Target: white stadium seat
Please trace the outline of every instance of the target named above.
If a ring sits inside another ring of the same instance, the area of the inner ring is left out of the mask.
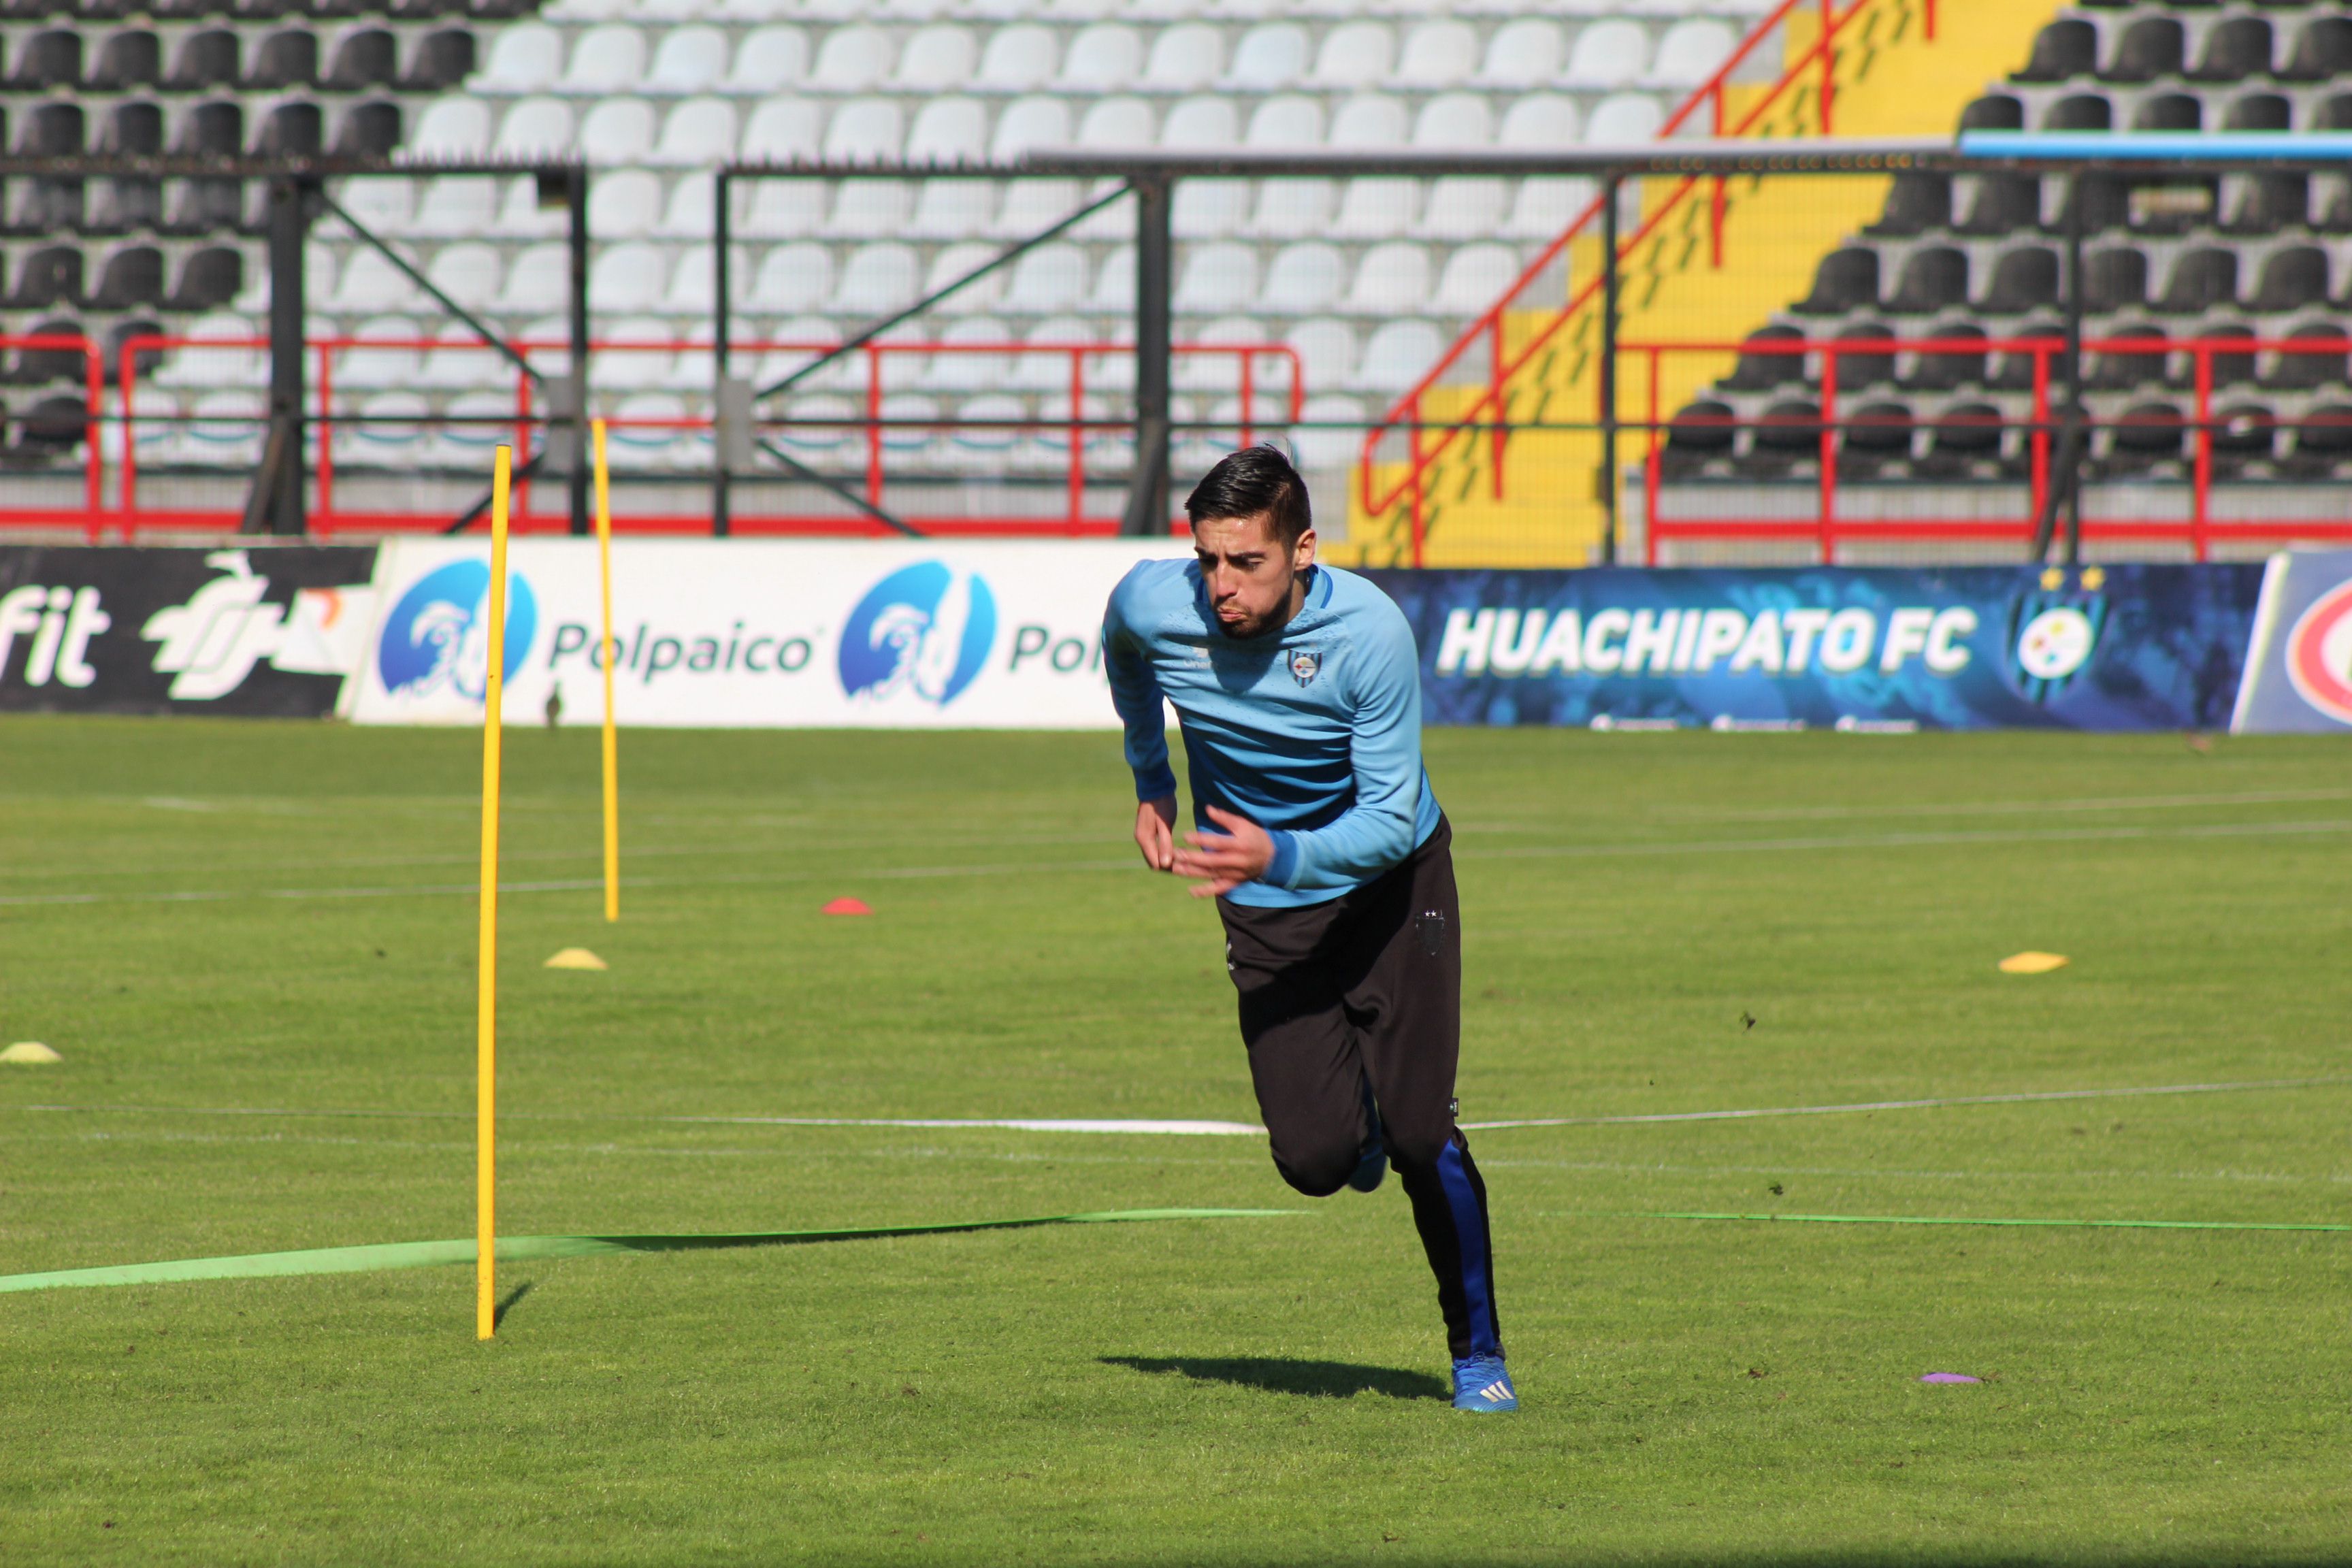
[[[610,24],[593,27],[579,36],[560,86],[565,90],[588,95],[619,91],[635,87],[644,76],[646,54],[643,35],[635,26]]]
[[[1342,149],[1380,150],[1403,146],[1407,140],[1408,110],[1401,100],[1385,95],[1368,93],[1355,96],[1343,102],[1333,115],[1329,135],[1330,146]]]
[[[822,90],[849,93],[867,91],[887,79],[892,63],[893,51],[889,36],[879,28],[860,26],[839,28],[827,34],[818,49],[809,85]]]
[[[468,309],[487,308],[496,297],[504,270],[499,252],[491,244],[470,242],[446,247],[435,257],[425,274],[434,285]]]
[[[642,89],[646,92],[668,96],[685,96],[711,90],[726,78],[730,52],[726,36],[715,27],[692,26],[674,28],[663,34]]]
[[[1223,67],[1223,39],[1214,27],[1200,24],[1185,24],[1165,29],[1154,40],[1144,68],[1143,85],[1151,90],[1183,92],[1197,90],[1216,81]]]
[[[675,179],[660,222],[652,232],[657,237],[669,239],[697,240],[708,237],[714,232],[714,182],[707,178],[690,177]]]
[[[1719,20],[1692,17],[1674,25],[1661,40],[1649,79],[1657,86],[1687,89],[1704,84],[1729,57],[1739,41],[1736,29]]]
[[[516,410],[512,393],[479,389],[462,392],[450,400],[444,412],[445,421],[428,434],[419,458],[420,466],[463,468],[476,473],[489,465],[496,445],[514,442],[518,438],[511,421]]]
[[[731,160],[739,133],[735,106],[724,98],[707,96],[688,99],[670,110],[663,124],[659,140],[647,160],[656,164],[705,167]]]
[[[1347,322],[1326,317],[1297,322],[1282,339],[1299,357],[1303,380],[1309,388],[1346,385],[1354,373],[1357,347],[1356,331]]]
[[[1648,65],[1649,52],[1647,35],[1638,22],[1621,18],[1596,21],[1579,33],[1561,79],[1565,85],[1587,89],[1607,89],[1628,85],[1641,77]]]
[[[617,321],[600,328],[595,334],[597,347],[592,354],[590,378],[593,387],[604,391],[657,387],[667,379],[676,352],[665,346],[675,336],[667,323],[648,315]]]
[[[1265,286],[1255,308],[1275,316],[1303,316],[1331,309],[1347,281],[1346,265],[1339,251],[1328,244],[1309,240],[1286,246],[1277,252],[1267,270]]]
[[[1010,313],[1044,315],[1071,310],[1086,299],[1089,274],[1087,257],[1078,246],[1050,242],[1020,257],[1013,265],[1013,278],[1002,307]]]
[[[1512,89],[1525,89],[1549,83],[1559,75],[1564,64],[1565,46],[1559,25],[1547,19],[1529,17],[1508,21],[1490,37],[1484,62],[1475,79],[1478,85]]]
[[[1147,148],[1154,142],[1154,114],[1150,105],[1140,99],[1116,97],[1097,100],[1087,110],[1078,126],[1077,142],[1082,146],[1092,148]]]
[[[961,26],[939,25],[921,28],[908,39],[891,80],[899,90],[916,93],[945,91],[963,87],[973,76],[978,52],[970,31]]]
[[[1239,137],[1234,103],[1224,97],[1201,96],[1183,100],[1171,107],[1160,129],[1160,144],[1171,148],[1210,149],[1232,146]]]
[[[1087,309],[1097,314],[1115,318],[1130,328],[1136,302],[1136,256],[1133,245],[1120,246],[1108,255],[1096,276],[1095,285],[1087,299]],[[1126,361],[1131,373],[1131,361]]]
[[[642,169],[604,173],[591,183],[588,217],[590,233],[598,239],[635,238],[652,234],[662,214],[663,194],[659,176]]]
[[[1324,139],[1324,117],[1320,102],[1304,95],[1287,94],[1270,97],[1261,101],[1252,112],[1245,140],[1248,146],[1258,148],[1301,148],[1318,146]]]
[[[988,144],[987,111],[981,102],[969,97],[941,97],[925,103],[918,113],[908,139],[904,153],[907,162],[940,163],[976,163],[985,160]]]
[[[739,228],[745,237],[760,238],[794,238],[813,234],[820,228],[827,213],[828,189],[824,182],[812,179],[767,179],[753,184],[750,210]]]
[[[1385,322],[1373,332],[1364,350],[1349,384],[1352,390],[1396,395],[1405,392],[1424,375],[1445,348],[1445,337],[1433,322],[1417,320],[1397,320]]]
[[[1072,213],[1081,203],[1081,186],[1074,180],[1026,178],[1007,183],[999,213],[989,232],[1002,238],[1015,239],[1035,233]]]
[[[1174,188],[1171,227],[1175,237],[1185,240],[1222,239],[1243,231],[1248,218],[1252,194],[1249,181],[1240,179],[1192,178],[1179,182]]]
[[[420,237],[478,236],[488,231],[498,215],[499,197],[498,180],[483,176],[443,176],[426,183],[415,213],[408,226],[408,232]]]
[[[822,232],[829,237],[854,239],[877,239],[900,235],[911,216],[914,191],[907,181],[897,179],[854,179],[837,182],[831,216]]]
[[[1412,145],[1423,148],[1475,148],[1488,145],[1493,140],[1493,119],[1484,96],[1466,92],[1454,92],[1436,96],[1423,105],[1415,121]]]
[[[661,297],[667,281],[668,248],[644,242],[627,242],[603,247],[592,264],[590,279],[590,298],[599,311],[642,311],[652,308]]]
[[[400,340],[414,340],[422,335],[416,322],[403,316],[384,316],[368,320],[349,334],[362,344],[339,350],[333,357],[332,379],[337,386],[355,390],[413,386],[420,368],[418,350],[402,345]],[[367,346],[371,340],[385,346]]]
[[[1427,308],[1432,282],[1427,248],[1411,242],[1392,241],[1372,247],[1363,255],[1343,309],[1351,314],[1388,317]]]
[[[1062,91],[1084,93],[1107,92],[1129,86],[1141,67],[1143,51],[1140,40],[1133,27],[1108,23],[1090,26],[1074,37],[1059,74],[1057,85]]]
[[[1544,176],[1521,180],[1510,216],[1501,228],[1504,237],[1531,241],[1549,241],[1578,220],[1595,197],[1595,188],[1591,181],[1580,177]]]
[[[504,94],[521,94],[544,90],[554,83],[562,66],[562,39],[556,29],[541,23],[526,22],[510,25],[499,33],[484,68],[470,80],[475,90]]]
[[[1068,143],[1072,138],[1072,122],[1068,102],[1059,98],[1036,96],[1016,99],[1000,114],[989,149],[989,160],[1002,163],[1013,163],[1031,148]]]
[[[362,417],[337,423],[333,430],[336,460],[363,467],[408,467],[415,462],[425,437],[424,421],[430,412],[428,402],[420,393],[406,390],[374,393],[362,400],[353,411]]]
[[[778,247],[769,251],[759,267],[750,296],[743,302],[747,310],[782,315],[797,315],[818,309],[833,293],[834,268],[830,251],[823,245],[803,242]]]
[[[458,96],[440,99],[428,105],[417,121],[406,150],[418,158],[478,158],[487,152],[492,140],[493,118],[489,106],[474,98]]]
[[[543,243],[530,247],[514,258],[494,306],[500,313],[514,315],[535,314],[563,309],[569,295],[569,248],[562,243]]]
[[[1497,139],[1499,145],[1510,148],[1544,148],[1573,146],[1579,140],[1580,121],[1574,100],[1556,93],[1534,93],[1518,98],[1506,112]]]
[[[835,110],[826,128],[823,153],[828,161],[843,163],[882,162],[898,157],[904,135],[904,115],[897,101],[878,98],[852,99]]]
[[[1645,142],[1654,139],[1664,121],[1664,112],[1654,97],[1639,93],[1619,93],[1607,98],[1593,110],[1585,129],[1585,140],[1593,144],[1618,145]]]
[[[1300,428],[1293,434],[1294,460],[1299,468],[1309,471],[1339,468],[1355,462],[1361,447],[1363,432],[1357,428]],[[1326,394],[1307,398],[1300,411],[1303,420],[1310,425],[1349,426],[1361,423],[1366,416],[1360,401],[1341,395]]]
[[[915,300],[920,274],[919,261],[912,248],[897,242],[878,242],[860,247],[847,258],[837,278],[830,306],[836,311],[847,316],[876,317],[897,310]]]
[[[396,178],[373,178],[347,181],[337,194],[338,204],[361,224],[379,234],[397,235],[405,233],[415,216],[417,181]]]
[[[1383,176],[1363,176],[1349,181],[1329,232],[1338,237],[1357,239],[1379,239],[1401,235],[1412,229],[1418,216],[1422,192],[1419,180]]]
[[[348,315],[418,308],[423,298],[412,281],[381,252],[372,247],[362,247],[353,252],[344,264],[331,293],[324,294],[321,308],[334,314]]]
[[[797,26],[772,26],[760,27],[746,36],[738,46],[725,81],[730,91],[744,94],[770,94],[798,83],[806,74],[808,52],[805,36]]]
[[[675,394],[659,391],[639,391],[622,398],[612,416],[622,423],[609,425],[609,450],[614,461],[634,467],[655,468],[695,466],[695,457],[703,445],[691,439],[693,432],[669,424],[635,424],[638,420],[665,421],[684,419],[688,413],[683,400]],[[595,374],[601,377],[603,361],[599,361]]]
[[[1522,269],[1517,253],[1508,246],[1490,242],[1465,246],[1447,258],[1437,285],[1432,310],[1451,316],[1476,316],[1489,308],[1517,279]]]
[[[1337,200],[1336,186],[1330,179],[1306,177],[1288,177],[1261,181],[1258,189],[1255,208],[1248,230],[1256,238],[1279,240],[1323,235],[1328,231]]]
[[[998,189],[996,183],[987,180],[942,178],[925,181],[919,195],[916,210],[907,231],[914,237],[940,240],[960,240],[987,232],[995,216]]]
[[[762,100],[746,123],[740,152],[743,161],[782,163],[815,159],[819,153],[822,111],[817,104],[799,98],[779,97]]]
[[[715,305],[714,247],[706,244],[688,247],[677,251],[671,265],[669,279],[656,309],[665,315],[707,318]],[[741,247],[733,247],[736,265],[740,268],[745,257]]]
[[[551,207],[541,205],[536,179],[529,175],[508,178],[497,213],[488,226],[488,233],[501,239],[528,239],[560,237],[569,232],[568,210],[561,206]]]
[[[925,390],[936,392],[981,392],[1001,386],[1012,372],[1013,353],[958,353],[934,354],[919,383]],[[939,335],[939,342],[971,348],[987,345],[1012,345],[1014,340],[1008,325],[991,317],[971,317],[953,323]]]
[[[1394,37],[1387,25],[1373,21],[1354,21],[1342,24],[1325,36],[1310,80],[1317,87],[1342,89],[1367,89],[1387,81],[1394,64]]]
[[[566,154],[572,151],[575,124],[570,104],[549,96],[521,99],[509,109],[501,121],[492,151],[499,156],[524,159],[541,156]]]
[[[1409,88],[1443,89],[1458,86],[1471,79],[1479,63],[1478,39],[1474,29],[1462,21],[1448,19],[1424,22],[1414,26],[1404,40],[1393,77],[1398,85]]]
[[[452,323],[435,334],[436,346],[424,354],[417,384],[435,389],[510,388],[519,373],[501,353],[480,341],[468,328]],[[512,412],[513,405],[509,399],[503,412]]]
[[[1195,247],[1185,258],[1173,290],[1172,308],[1181,314],[1216,314],[1245,309],[1256,297],[1258,279],[1257,257],[1253,247],[1225,241]]]
[[[605,98],[590,108],[581,121],[578,135],[578,153],[593,164],[622,164],[643,162],[652,151],[657,121],[653,106],[640,98]]]
[[[1307,31],[1292,23],[1273,23],[1252,28],[1238,42],[1223,80],[1226,87],[1267,92],[1290,86],[1306,75],[1310,49]]]
[[[1419,237],[1450,241],[1465,241],[1493,235],[1507,215],[1510,200],[1510,182],[1500,177],[1455,175],[1440,177],[1432,184],[1414,232]]]
[[[1059,57],[1057,42],[1052,31],[1041,26],[1014,26],[999,28],[991,37],[982,53],[977,77],[978,85],[992,90],[1017,93],[1040,88],[1054,79]]]
[[[927,298],[971,273],[999,254],[999,247],[974,240],[944,247],[933,258],[922,288]],[[967,283],[934,308],[942,316],[984,315],[998,309],[1005,288],[1009,268],[1000,267]]]

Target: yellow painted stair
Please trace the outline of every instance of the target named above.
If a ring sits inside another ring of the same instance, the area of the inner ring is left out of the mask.
[[[1726,182],[1722,267],[1711,264],[1709,185],[1698,182],[1623,262],[1619,418],[1667,418],[1732,366],[1729,351],[1658,354],[1654,390],[1645,343],[1736,342],[1805,294],[1821,257],[1880,214],[1889,179],[1882,175],[1738,178]],[[1421,509],[1423,563],[1433,566],[1580,566],[1598,559],[1606,521],[1599,489],[1602,445],[1597,431],[1529,431],[1510,436],[1505,444],[1499,500],[1492,437],[1457,437],[1424,472]],[[1963,106],[2023,63],[2035,33],[2059,11],[2061,0],[1941,0],[1934,39],[1926,37],[1926,0],[1867,0],[1868,9],[1842,28],[1832,95],[1832,128],[1839,137],[1953,134]],[[1599,418],[1598,299],[1580,309],[1506,389],[1507,423],[1591,422]],[[1339,563],[1402,564],[1412,561],[1412,506],[1409,494],[1374,515],[1360,493],[1351,495],[1349,537],[1325,552]],[[1559,307],[1601,270],[1598,236],[1572,241],[1565,278],[1551,279],[1549,301],[1530,291],[1504,321],[1506,362],[1556,318]],[[1811,64],[1748,133],[1767,140],[1821,134],[1819,67]],[[1424,441],[1431,446],[1484,390],[1482,384],[1435,387],[1424,399]],[[1819,37],[1819,14],[1804,9],[1789,18],[1784,57],[1794,70]],[[1643,220],[1674,201],[1679,180],[1643,181]],[[1374,467],[1374,497],[1396,491],[1410,470],[1399,458]],[[1649,437],[1633,430],[1620,437],[1620,466],[1640,461]],[[1728,119],[1769,89],[1748,88]]]

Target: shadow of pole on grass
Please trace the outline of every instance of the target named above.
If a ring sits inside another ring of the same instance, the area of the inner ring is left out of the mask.
[[[1197,1381],[1223,1383],[1274,1393],[1327,1398],[1350,1398],[1363,1392],[1401,1399],[1450,1399],[1450,1391],[1444,1380],[1422,1372],[1318,1360],[1264,1357],[1226,1358],[1106,1356],[1100,1362],[1148,1373],[1178,1373]]]
[[[534,1289],[534,1281],[526,1280],[519,1284],[496,1304],[493,1316],[493,1329],[501,1326],[509,1310]]]

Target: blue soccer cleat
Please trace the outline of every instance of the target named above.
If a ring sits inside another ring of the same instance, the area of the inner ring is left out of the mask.
[[[1519,1403],[1501,1355],[1474,1355],[1457,1359],[1453,1363],[1454,1407],[1459,1410],[1484,1412],[1516,1411]]]
[[[1362,1093],[1370,1135],[1360,1155],[1359,1164],[1348,1178],[1348,1186],[1360,1193],[1371,1193],[1382,1184],[1388,1167],[1383,1128],[1368,1079],[1362,1082]]]

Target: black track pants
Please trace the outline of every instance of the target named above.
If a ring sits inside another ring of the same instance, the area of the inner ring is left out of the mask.
[[[1427,841],[1391,872],[1338,899],[1301,909],[1250,908],[1218,900],[1255,1091],[1277,1169],[1295,1189],[1318,1197],[1339,1191],[1357,1166],[1369,1136],[1364,1087],[1368,1081],[1384,1128],[1389,1155],[1407,1193],[1438,1289],[1453,1355],[1500,1354],[1485,1187],[1454,1116],[1462,983],[1459,909],[1450,854],[1450,826],[1443,821]]]

